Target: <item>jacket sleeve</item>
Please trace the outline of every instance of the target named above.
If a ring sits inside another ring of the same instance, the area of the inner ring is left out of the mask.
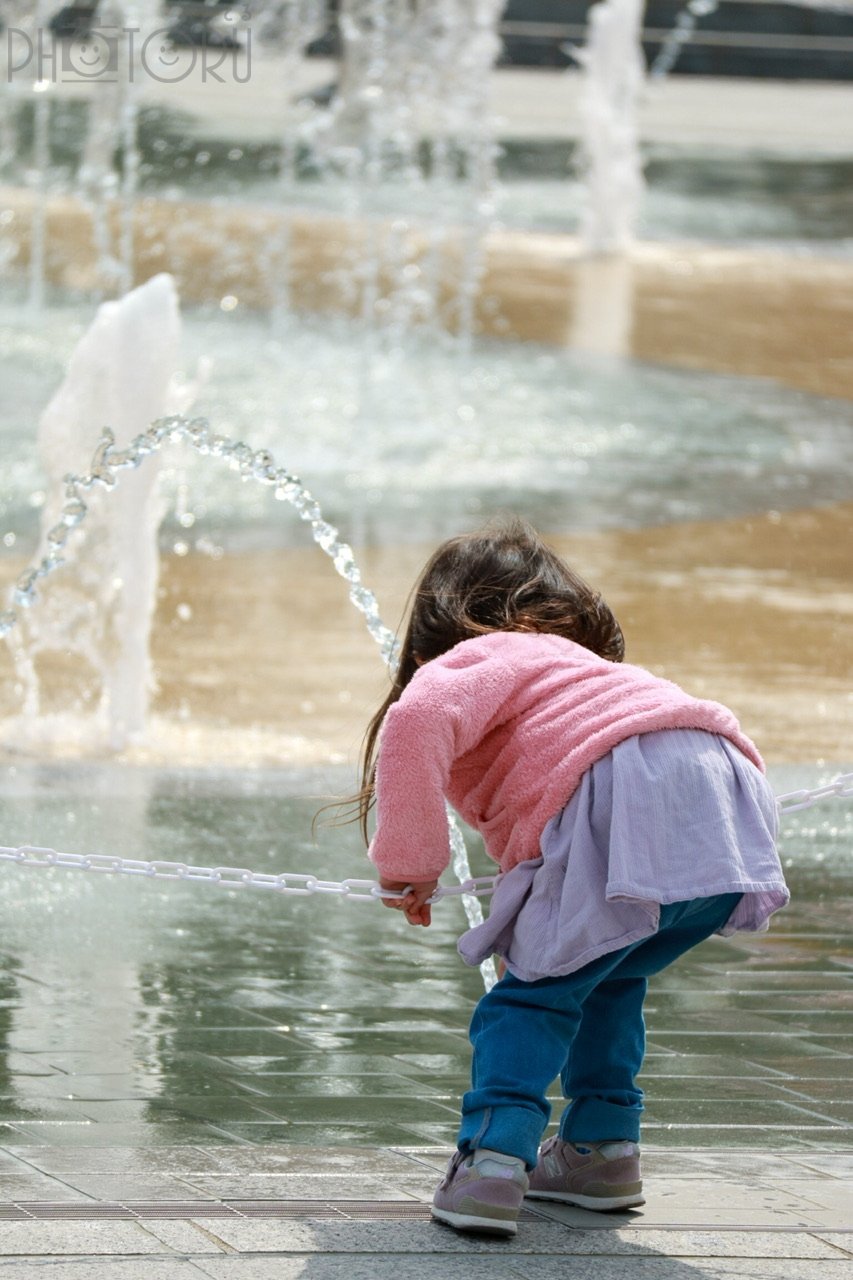
[[[465,654],[458,649],[422,667],[398,701],[388,711],[381,731],[376,776],[376,831],[368,855],[385,879],[426,880],[439,877],[451,860],[445,800],[453,762],[473,748],[499,719],[508,697],[510,681],[506,663],[492,655]]]

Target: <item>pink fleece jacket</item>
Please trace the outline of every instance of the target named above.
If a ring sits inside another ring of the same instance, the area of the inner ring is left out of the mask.
[[[519,862],[540,856],[539,837],[547,821],[565,806],[586,770],[620,742],[635,735],[670,728],[702,729],[727,737],[763,771],[763,763],[754,745],[742,732],[734,715],[720,703],[694,699],[676,685],[634,665],[609,662],[571,641],[547,633],[497,632],[465,641],[421,667],[386,716],[380,738],[376,783],[377,827],[368,854],[384,879],[425,880],[440,876],[450,861],[445,798],[484,839],[487,851],[505,873]]]

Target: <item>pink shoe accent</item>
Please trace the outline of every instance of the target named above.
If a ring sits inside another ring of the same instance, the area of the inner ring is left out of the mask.
[[[634,1143],[568,1143],[554,1136],[541,1146],[536,1167],[530,1175],[528,1197],[571,1204],[596,1211],[610,1211],[643,1205],[639,1147]],[[608,1148],[606,1155],[601,1152],[602,1147]]]
[[[516,1235],[518,1215],[528,1186],[528,1176],[522,1171],[509,1168],[498,1177],[483,1176],[471,1162],[471,1158],[457,1152],[451,1160],[444,1178],[435,1193],[431,1212],[433,1218],[459,1230],[478,1231],[507,1237]]]

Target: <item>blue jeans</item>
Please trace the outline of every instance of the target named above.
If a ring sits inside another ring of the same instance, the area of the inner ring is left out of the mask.
[[[524,1159],[529,1169],[535,1166],[540,1139],[551,1115],[545,1092],[559,1074],[564,1097],[571,1100],[560,1121],[560,1137],[568,1141],[639,1140],[643,1092],[635,1086],[646,1049],[643,1009],[648,977],[664,969],[678,957],[722,927],[743,895],[734,893],[661,906],[657,933],[603,956],[571,974],[525,983],[508,973],[477,1003],[469,1034],[473,1046],[472,1089],[463,1096],[458,1147],[465,1153],[482,1146]]]

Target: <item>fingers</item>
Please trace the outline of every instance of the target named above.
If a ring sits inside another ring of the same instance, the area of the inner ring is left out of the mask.
[[[396,898],[382,898],[384,905],[396,910],[401,910],[405,913],[408,923],[415,925],[429,926],[431,922],[431,907],[428,900],[435,891],[438,882],[434,881],[413,885],[408,883],[388,882],[380,881],[383,890],[400,892],[403,896]]]
[[[381,889],[386,892],[403,894],[401,893],[410,887],[406,882],[389,882],[384,880],[380,880]],[[405,909],[406,898],[402,896],[398,897],[381,897],[380,900],[385,907],[396,910],[401,910]]]
[[[427,903],[420,903],[416,901],[404,906],[406,917],[410,925],[420,925],[426,927],[430,925],[431,921],[431,905]]]

